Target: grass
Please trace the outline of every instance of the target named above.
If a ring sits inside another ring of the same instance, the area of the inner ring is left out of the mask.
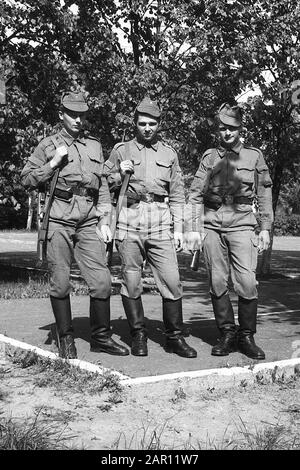
[[[66,450],[70,448],[65,442],[73,437],[71,436],[64,435],[66,427],[62,427],[60,422],[56,423],[53,419],[51,421],[43,419],[39,410],[32,418],[23,419],[25,418],[0,418],[0,450]]]
[[[151,430],[151,423],[145,424],[128,438],[124,433],[120,433],[119,437],[117,439],[113,444],[111,449],[118,450],[153,450],[164,450],[168,448],[163,443],[163,435],[168,424],[168,419],[162,425],[156,426]]]
[[[22,368],[31,368],[35,375],[34,384],[39,387],[53,387],[57,389],[72,389],[73,392],[86,393],[93,395],[98,394],[106,390],[111,394],[110,400],[112,404],[121,400],[121,393],[123,390],[118,376],[108,371],[102,374],[85,371],[75,366],[71,365],[68,361],[58,360],[53,361],[49,359],[41,358],[34,352],[30,351],[25,352],[21,350],[17,349],[10,355],[10,360],[15,364]]]
[[[205,442],[194,438],[191,433],[185,442],[176,442],[176,437],[171,440],[170,436],[166,436],[165,433],[168,427],[168,419],[164,423],[156,426],[144,425],[129,437],[121,432],[118,438],[112,445],[111,449],[116,450],[174,450],[178,449],[191,451],[208,450],[300,450],[300,439],[298,435],[294,435],[289,427],[277,424],[273,425],[269,425],[251,430],[247,426],[241,419],[241,424],[234,435],[227,436],[228,429],[226,429],[220,441],[207,435]]]
[[[36,271],[2,265],[0,272],[0,299],[6,300],[15,299],[40,298],[45,298],[49,297],[50,284],[49,283],[49,272]],[[88,288],[84,281],[75,281],[71,281],[72,287],[72,295],[88,295]]]
[[[186,399],[187,397],[186,393],[185,392],[182,387],[177,388],[174,393],[175,396],[169,400],[175,404],[180,402],[181,401]]]
[[[16,299],[45,298],[49,297],[50,286],[49,279],[49,274],[48,272],[29,270],[6,265],[0,265],[0,299],[7,300]],[[72,290],[70,294],[74,296],[85,295],[89,295],[89,290],[84,280],[71,280]],[[120,289],[117,287],[112,287],[112,294],[118,293]]]
[[[238,445],[238,449],[243,450],[300,450],[300,440],[299,436],[294,436],[289,427],[277,424],[273,425],[269,425],[261,428],[255,427],[253,431],[250,431],[241,419],[241,426],[239,427],[239,431],[243,438],[241,442]]]
[[[115,405],[123,401],[122,394],[123,390],[119,377],[109,371],[101,374],[84,371],[63,360],[52,361],[48,359],[41,358],[34,352],[13,348],[6,352],[8,360],[15,366],[24,369],[28,369],[30,373],[35,386],[53,388],[58,392],[79,393],[93,395],[100,394],[105,391],[109,393],[106,404],[100,406],[101,411],[109,411]],[[69,450],[70,448],[67,444],[74,436],[66,435],[65,431],[70,420],[75,418],[68,412],[63,413],[47,407],[38,407],[33,417],[27,418],[0,417],[0,450]],[[9,393],[0,390],[0,401],[5,402],[9,397]]]

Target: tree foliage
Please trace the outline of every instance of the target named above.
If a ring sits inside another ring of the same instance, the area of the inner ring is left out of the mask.
[[[100,137],[107,155],[112,147],[125,134],[130,137],[132,133],[132,117],[137,102],[146,94],[159,101],[163,111],[162,133],[178,149],[181,165],[186,175],[193,173],[203,151],[215,143],[211,117],[223,101],[234,102],[238,96],[245,113],[248,142],[263,149],[271,170],[274,183],[274,208],[276,208],[282,184],[288,181],[299,153],[299,136],[296,131],[299,103],[291,98],[296,89],[291,85],[299,80],[299,23],[300,9],[298,0],[280,0],[276,2],[241,0],[154,0],[67,0],[63,1],[35,0],[14,1],[4,0],[0,2],[1,23],[0,28],[1,71],[8,83],[7,106],[2,109],[4,120],[0,131],[1,167],[0,193],[19,189],[19,173],[26,159],[40,138],[51,133],[56,122],[60,93],[66,88],[81,89],[88,95],[91,107],[87,124],[92,133]],[[251,97],[243,103],[243,94],[247,89],[254,90]]]

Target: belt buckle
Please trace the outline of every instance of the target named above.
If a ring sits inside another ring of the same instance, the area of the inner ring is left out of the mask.
[[[153,194],[149,193],[146,193],[145,196],[145,202],[148,203],[152,203],[153,201]]]
[[[233,204],[233,199],[234,201],[233,195],[225,195],[223,201],[224,199],[225,204],[229,204],[227,205]]]

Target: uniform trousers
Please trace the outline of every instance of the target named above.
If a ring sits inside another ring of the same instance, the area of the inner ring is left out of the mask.
[[[258,237],[253,230],[241,230],[224,232],[216,230],[205,228],[205,238],[203,244],[203,252],[209,276],[210,287],[210,291],[214,296],[219,297],[228,291],[230,276],[232,281],[234,289],[237,295],[245,299],[257,299],[258,295],[256,277]]]
[[[122,263],[122,280],[121,295],[135,299],[140,297],[143,291],[142,282],[142,270],[143,262],[146,258],[151,268],[157,287],[162,297],[166,299],[175,300],[182,298],[182,286],[179,275],[178,265],[174,239],[159,239],[144,237],[138,234],[128,233],[126,237],[122,240],[116,240],[116,244]]]
[[[47,256],[50,273],[50,295],[57,298],[63,298],[69,295],[72,287],[70,281],[70,274],[71,266],[74,256],[81,273],[89,288],[89,293],[92,298],[105,299],[109,297],[111,293],[111,278],[109,270],[106,263],[106,251],[104,242],[100,240],[96,232],[96,224],[84,226],[84,224],[77,226],[69,226],[54,222],[50,222],[49,227],[47,245]]]

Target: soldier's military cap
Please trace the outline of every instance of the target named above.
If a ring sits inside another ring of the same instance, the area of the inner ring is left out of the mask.
[[[159,118],[161,115],[161,111],[157,103],[158,102],[152,101],[149,97],[145,97],[138,105],[136,108],[135,112],[149,115],[155,118]]]
[[[85,98],[83,94],[84,93],[78,92],[79,93],[73,92],[66,92],[62,94],[61,99],[61,105],[65,108],[72,111],[79,112],[85,112],[89,109]]]
[[[223,103],[220,107],[218,111],[217,116],[218,119],[221,123],[235,127],[240,127],[242,124],[242,117],[240,108],[237,106],[231,106],[227,103]]]

